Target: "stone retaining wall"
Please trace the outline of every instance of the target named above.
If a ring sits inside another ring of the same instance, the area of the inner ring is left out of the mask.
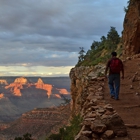
[[[80,114],[83,118],[82,127],[81,125],[81,130],[77,136],[76,135],[75,140],[105,140],[112,139],[116,137],[123,137],[127,136],[127,131],[123,121],[121,118],[113,108],[113,107],[104,100],[104,77],[98,77],[98,74],[104,72],[104,66],[99,66],[99,65],[95,67],[97,68],[91,67],[76,67],[72,69],[71,69],[70,73],[71,83],[71,90],[72,102],[71,104],[72,116]]]

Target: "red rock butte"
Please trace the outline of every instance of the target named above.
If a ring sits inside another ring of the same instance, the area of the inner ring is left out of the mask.
[[[42,79],[40,77],[36,83],[30,83],[27,79],[23,77],[18,77],[20,78],[16,78],[13,83],[10,83],[9,86],[6,80],[1,80],[1,83],[4,83],[6,85],[5,88],[6,89],[10,89],[10,91],[14,94],[12,95],[18,96],[22,96],[22,94],[21,89],[33,87],[37,89],[42,89],[46,91],[46,95],[47,95],[49,99],[52,94],[53,85],[44,83]],[[58,93],[58,94],[55,94],[55,97],[60,98],[62,97],[59,95],[60,94],[69,94],[69,92],[65,89],[57,89],[56,87],[56,89]]]

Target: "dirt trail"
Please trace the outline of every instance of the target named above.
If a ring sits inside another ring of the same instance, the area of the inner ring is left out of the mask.
[[[105,91],[104,89],[105,95],[105,100],[113,106],[113,107],[121,117],[126,125],[127,125],[127,128],[129,136],[132,140],[140,140],[140,58],[138,58],[131,60],[127,60],[124,64],[125,73],[125,77],[122,81],[121,79],[121,87],[120,94],[119,96],[120,100],[115,100],[110,98],[109,90],[107,82],[105,82]],[[128,127],[129,124],[130,126],[131,124],[132,128]]]

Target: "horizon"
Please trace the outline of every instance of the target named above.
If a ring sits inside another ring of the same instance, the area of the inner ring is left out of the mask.
[[[26,77],[24,78],[29,77],[36,77],[49,78],[69,78],[69,76],[55,76],[57,77],[51,76],[20,76],[16,75],[18,76],[0,76],[0,78],[3,77]]]

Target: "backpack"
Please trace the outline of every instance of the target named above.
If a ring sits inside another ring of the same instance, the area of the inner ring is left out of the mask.
[[[115,58],[111,60],[110,65],[110,69],[111,73],[120,73],[120,72],[122,69],[122,63],[120,59],[116,58]]]

